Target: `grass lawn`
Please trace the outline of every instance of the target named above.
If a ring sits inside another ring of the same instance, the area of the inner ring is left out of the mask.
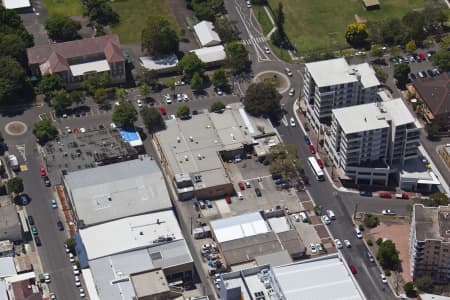
[[[271,7],[276,9],[280,1],[283,3],[285,18],[285,29],[293,45],[297,47],[299,55],[310,52],[319,50],[340,49],[349,47],[345,40],[345,35],[347,24],[355,21],[355,14],[368,20],[375,20],[385,18],[397,17],[401,18],[407,12],[413,9],[424,6],[425,0],[381,0],[381,9],[374,11],[366,11],[362,5],[362,0],[328,0],[322,1],[312,0],[269,0]]]
[[[273,27],[267,14],[264,8],[264,6],[256,5],[254,5],[253,8],[254,15],[256,16],[264,34],[265,35],[267,35]]]
[[[140,43],[141,39],[141,33],[146,21],[147,17],[152,14],[165,15],[169,17],[175,27],[178,28],[176,21],[170,12],[169,5],[167,0],[125,0],[120,1],[115,1],[110,3],[114,11],[120,15],[120,23],[113,28],[112,30],[120,36],[120,40],[122,44],[131,43]]]
[[[53,15],[58,14],[66,16],[81,16],[82,14],[82,1],[80,0],[44,0],[44,4],[47,10],[49,15]]]

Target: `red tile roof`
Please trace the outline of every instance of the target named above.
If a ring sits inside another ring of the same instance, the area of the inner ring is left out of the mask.
[[[420,78],[414,81],[414,86],[416,90],[427,105],[433,114],[433,115],[437,115],[445,113],[450,113],[450,77],[448,73],[444,73],[438,76],[430,78]]]
[[[68,59],[98,54],[104,54],[109,63],[125,60],[120,45],[119,37],[115,34],[72,41],[45,45],[40,45],[27,49],[28,65],[48,63],[48,69],[52,72],[57,72],[67,70],[69,66]]]
[[[34,284],[34,279],[26,279],[28,280],[24,280],[11,283],[12,290],[14,294],[15,299],[18,300],[42,300],[42,296],[38,293],[33,293],[33,291],[30,284]]]

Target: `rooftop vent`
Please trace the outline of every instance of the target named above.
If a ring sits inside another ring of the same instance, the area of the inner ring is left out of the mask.
[[[177,136],[177,142],[180,143],[181,141],[180,137]]]
[[[113,201],[112,200],[111,196],[109,196],[107,197],[109,201]]]
[[[189,139],[192,143],[194,140],[195,139],[191,136],[189,136]]]
[[[184,156],[185,161],[189,161],[189,159],[187,155]]]

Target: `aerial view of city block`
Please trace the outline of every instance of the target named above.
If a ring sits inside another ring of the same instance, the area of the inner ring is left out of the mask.
[[[394,300],[399,299],[450,300],[450,0],[0,0],[0,300],[218,300]]]

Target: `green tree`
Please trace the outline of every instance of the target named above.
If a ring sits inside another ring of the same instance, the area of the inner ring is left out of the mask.
[[[444,36],[441,38],[440,45],[439,43],[440,50],[444,51],[448,51],[449,50],[446,50],[450,48],[450,34],[448,34]]]
[[[113,122],[117,124],[117,126],[121,127],[122,128],[133,128],[134,124],[134,123],[137,119],[137,113],[132,103],[127,101],[125,101],[114,107],[112,118]]]
[[[449,51],[446,49],[438,51],[433,57],[432,55],[432,60],[434,64],[435,65],[443,72],[449,72],[450,70],[450,51]]]
[[[351,22],[347,27],[347,33],[346,31],[345,37],[348,43],[354,47],[359,47],[366,43],[368,36],[366,25],[364,23],[356,22]]]
[[[397,85],[402,88],[405,86],[408,81],[408,76],[411,71],[409,65],[406,63],[402,63],[394,66],[394,77],[397,81]]]
[[[379,58],[383,57],[384,53],[383,49],[381,48],[383,47],[377,46],[373,46],[370,51],[370,55],[375,57]]]
[[[44,75],[39,82],[36,88],[37,93],[42,94],[43,94],[47,97],[51,96],[53,92],[65,88],[65,85],[63,79],[57,74],[52,74],[48,75]]]
[[[406,30],[401,20],[396,18],[391,18],[393,19],[388,19],[381,22],[381,30],[382,42],[389,45],[395,45],[402,44],[405,42],[406,36]]]
[[[251,64],[247,50],[244,45],[238,42],[232,42],[225,45],[225,50],[227,58],[227,64],[234,74],[238,74],[249,71]]]
[[[150,55],[155,56],[160,56],[178,52],[179,46],[179,38],[168,19],[160,15],[151,15],[147,20],[144,28],[142,32],[141,38],[142,48],[146,50]]]
[[[379,81],[384,83],[386,82],[388,78],[388,74],[379,66],[377,65],[373,65],[373,70],[374,68],[375,74],[376,76]]]
[[[426,33],[424,29],[425,27],[425,20],[422,12],[421,12],[413,10],[408,12],[407,12],[402,19],[402,22],[406,31],[406,36],[409,40],[422,41],[426,38]]]
[[[58,90],[51,93],[53,94],[50,102],[52,107],[58,112],[60,112],[66,109],[72,105],[72,99],[73,99],[69,93],[65,90]]]
[[[89,76],[82,81],[81,86],[82,87],[87,90],[87,91],[90,95],[94,95],[97,89],[107,87],[111,82],[111,77],[109,73],[104,73],[100,74],[97,74],[93,76]]]
[[[227,43],[238,40],[238,35],[237,37],[236,31],[233,25],[230,21],[227,16],[221,16],[221,17],[215,19],[214,26],[215,30],[218,34],[221,39],[224,43]]]
[[[33,133],[36,137],[40,143],[46,143],[46,142],[54,139],[58,134],[58,129],[52,124],[50,120],[46,119],[44,119],[35,123],[33,131]]]
[[[269,169],[272,174],[277,174],[282,176],[286,180],[296,183],[301,177],[303,170],[303,164],[302,160],[298,158],[297,154],[297,150],[296,146],[292,144],[287,144],[281,143],[277,145],[270,148],[267,158],[270,163]]]
[[[198,73],[194,73],[193,77],[192,78],[190,83],[190,87],[194,90],[198,91],[202,89],[203,87],[203,77]]]
[[[394,243],[390,240],[387,240],[382,242],[379,246],[379,248],[377,254],[377,258],[381,266],[385,269],[393,270],[397,270],[398,267],[400,262],[398,252]]]
[[[50,15],[45,22],[45,27],[47,31],[50,38],[55,41],[70,41],[78,38],[78,32],[81,28],[81,24],[79,22],[75,21],[68,17],[61,15]]]
[[[193,8],[195,15],[198,19],[211,21],[213,22],[218,14],[223,13],[224,13],[223,2],[223,0],[191,0],[193,1],[189,1],[192,8]]]
[[[140,112],[140,114],[145,125],[147,129],[151,132],[153,132],[159,129],[164,129],[165,125],[164,121],[160,113],[156,108],[152,107],[144,107]]]
[[[411,53],[417,50],[416,42],[413,40],[412,40],[408,42],[405,46],[406,51],[410,53]]]
[[[215,70],[212,76],[211,80],[215,87],[221,88],[222,89],[226,88],[228,84],[228,80],[225,73],[224,69],[220,68],[220,69]]]
[[[250,114],[257,117],[264,116],[268,116],[274,119],[280,118],[281,110],[280,101],[282,97],[271,83],[263,82],[259,83],[254,83],[249,86],[246,92],[244,99],[245,110]]]
[[[430,138],[434,138],[438,133],[440,128],[439,127],[435,122],[433,122],[429,124],[426,124],[425,129],[426,133],[427,131],[427,136]]]
[[[76,255],[76,243],[74,239],[70,238],[66,240],[65,243],[70,252],[74,255]]]
[[[14,34],[19,36],[25,43],[27,48],[33,46],[33,36],[29,33],[27,31],[24,25],[20,16],[16,11],[4,8],[3,6],[0,6],[0,32],[7,34]]]
[[[421,292],[429,293],[433,291],[433,283],[431,277],[427,276],[422,276],[417,278],[416,277],[415,284],[418,290],[423,291]]]
[[[116,88],[115,91],[115,98],[121,100],[125,100],[128,94],[128,91],[126,89],[122,88]]]
[[[446,194],[444,193],[437,192],[432,194],[427,198],[422,199],[421,202],[423,205],[431,207],[446,206],[449,204],[449,200]]]
[[[18,177],[14,177],[14,178],[8,180],[7,185],[7,189],[9,194],[16,193],[14,194],[19,194],[23,192],[24,191],[24,187],[22,178]]]
[[[109,0],[83,0],[84,8],[85,8],[84,13],[91,21],[99,24],[103,26],[112,25],[117,24],[120,20],[119,16],[112,8]]]
[[[75,91],[71,91],[69,95],[72,103],[75,104],[79,104],[84,103],[85,99],[85,95],[83,91],[73,90]]]
[[[280,36],[284,38],[285,36],[285,32],[284,27],[285,19],[282,2],[279,2],[277,8],[275,16],[276,18],[275,23]]]
[[[198,57],[195,53],[191,52],[187,54],[178,62],[177,67],[183,74],[186,78],[191,79],[195,73],[198,73],[199,75],[203,75],[205,69],[205,65]]]
[[[159,78],[158,73],[154,70],[144,70],[144,71],[141,77],[141,82],[146,84],[152,88],[158,84],[158,80]]]
[[[216,101],[211,105],[210,110],[212,112],[218,112],[223,110],[224,108],[225,110],[225,104],[220,101]]]
[[[151,90],[149,86],[145,83],[144,83],[139,86],[139,90],[140,92],[144,97],[149,94]]]
[[[0,104],[17,104],[17,100],[29,86],[26,81],[26,75],[25,71],[18,61],[10,56],[0,56],[0,70],[2,70],[0,74]]]
[[[364,217],[364,225],[369,228],[373,228],[379,225],[379,220],[377,216],[370,214],[366,214]]]
[[[403,288],[407,297],[410,298],[416,298],[416,290],[415,290],[413,282],[408,282],[404,284]]]
[[[17,60],[23,67],[27,67],[27,60],[26,53],[27,43],[23,40],[21,36],[13,33],[2,33],[0,28],[0,56],[10,56]]]
[[[102,105],[104,105],[105,104],[108,97],[108,96],[107,92],[105,88],[99,88],[95,90],[94,95],[94,100],[97,104]]]
[[[180,118],[180,119],[184,119],[189,117],[190,115],[190,110],[188,106],[186,105],[182,105],[177,109],[176,114],[176,116]]]

